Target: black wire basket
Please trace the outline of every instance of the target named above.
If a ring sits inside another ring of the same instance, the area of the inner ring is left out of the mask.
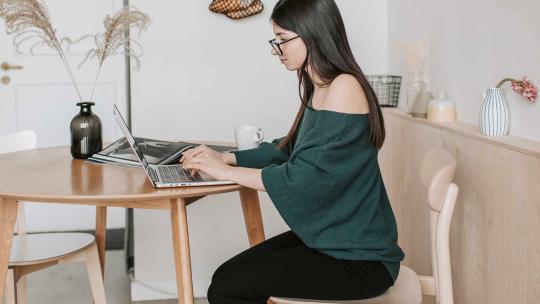
[[[381,107],[397,107],[400,93],[401,80],[402,78],[401,76],[391,75],[365,75],[368,81],[374,90],[378,98]]]

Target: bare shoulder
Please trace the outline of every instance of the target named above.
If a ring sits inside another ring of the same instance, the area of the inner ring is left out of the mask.
[[[349,113],[364,114],[369,112],[369,108],[366,96],[362,87],[358,81],[353,75],[347,74],[341,74],[333,80],[329,87],[321,107],[321,109],[338,112]]]

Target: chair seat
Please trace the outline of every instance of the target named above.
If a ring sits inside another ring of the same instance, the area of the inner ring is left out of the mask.
[[[40,233],[36,234],[31,234],[14,236],[9,266],[14,266],[31,264],[44,263],[79,251],[86,248],[94,242],[95,238],[93,235],[85,233]]]
[[[396,303],[403,304],[420,304],[422,301],[422,296],[420,284],[417,274],[411,269],[403,265],[401,265],[399,274],[395,284],[391,287],[383,294],[374,298],[359,300],[333,301],[325,300],[315,300],[271,297],[270,300],[277,304],[338,304],[342,303],[347,304],[392,304]]]

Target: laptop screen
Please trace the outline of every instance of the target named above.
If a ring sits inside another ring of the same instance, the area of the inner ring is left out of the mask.
[[[144,156],[142,152],[139,148],[128,128],[126,123],[115,104],[114,107],[114,111],[113,113],[120,127],[128,142],[134,151],[137,157],[143,166],[146,172],[148,165],[148,163]]]

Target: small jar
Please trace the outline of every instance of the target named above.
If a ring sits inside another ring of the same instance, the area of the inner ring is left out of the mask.
[[[447,98],[445,92],[438,92],[437,98],[433,99],[429,102],[428,109],[427,117],[428,121],[441,123],[448,122],[452,122],[456,121],[456,116],[457,116],[455,103]]]
[[[71,139],[71,153],[74,158],[79,159],[86,159],[96,153],[100,152],[102,149],[102,126],[100,118],[91,111],[91,106],[96,104],[92,102],[81,102],[76,104],[80,107],[80,111],[72,120],[70,125]]]

